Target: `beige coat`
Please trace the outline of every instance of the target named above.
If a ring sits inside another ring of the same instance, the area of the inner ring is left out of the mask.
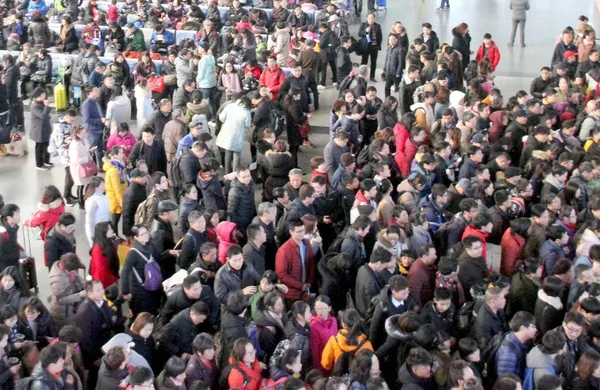
[[[52,267],[49,275],[51,291],[52,293],[49,310],[55,324],[57,331],[66,325],[71,325],[75,323],[75,316],[78,306],[84,299],[79,293],[84,290],[84,280],[79,274],[73,283],[71,283],[68,275],[58,267],[59,262],[55,262]]]

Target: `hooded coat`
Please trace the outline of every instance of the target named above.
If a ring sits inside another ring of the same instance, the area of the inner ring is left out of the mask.
[[[548,375],[555,375],[558,373],[557,364],[551,357],[543,353],[539,348],[539,346],[535,346],[527,355],[526,360],[526,364],[528,368],[534,368],[533,376],[533,380],[535,388],[538,388],[539,381],[543,376]]]
[[[347,338],[349,331],[342,328],[336,335],[331,337],[327,343],[323,351],[321,362],[322,367],[330,372],[334,367],[335,364],[342,354],[344,352],[355,352],[355,354],[364,349],[374,351],[371,342],[367,340],[359,349],[358,346],[368,337],[362,333],[358,336],[356,345],[349,345]]]
[[[402,314],[408,311],[417,311],[419,308],[419,304],[413,295],[409,294],[408,298],[396,307],[392,301],[392,291],[389,286],[385,286],[381,291],[379,295],[379,299],[374,309],[373,316],[370,322],[369,335],[369,339],[373,344],[376,349],[385,343],[387,334],[386,333],[387,320],[392,317]]]
[[[41,227],[42,231],[40,235],[43,241],[45,241],[47,233],[57,224],[61,216],[65,211],[65,206],[62,198],[59,198],[48,204],[42,203],[38,203],[37,210],[29,221],[24,224],[30,227]]]

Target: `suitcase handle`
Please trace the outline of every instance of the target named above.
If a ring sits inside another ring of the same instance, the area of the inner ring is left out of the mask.
[[[32,254],[31,246],[31,242],[29,226],[22,225],[24,248],[26,252],[26,256],[27,255],[25,259],[31,258]]]

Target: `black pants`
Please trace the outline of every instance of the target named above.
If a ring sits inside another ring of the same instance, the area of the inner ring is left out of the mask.
[[[27,87],[26,89],[27,84],[31,79],[32,78],[28,75],[22,75],[21,78],[21,85],[20,87],[21,91],[21,95],[26,96],[27,96]]]
[[[369,12],[375,11],[375,0],[368,0],[368,8]]]
[[[321,62],[320,77],[320,85],[326,86],[326,81],[327,65],[329,65],[331,69],[332,73],[332,82],[337,82],[337,70],[335,62],[335,60],[329,61],[324,60]]]
[[[397,86],[398,82],[397,81],[398,78],[395,77],[395,75],[391,75],[391,76],[386,74],[385,81],[385,85],[384,89],[386,98],[390,96],[391,92],[391,87],[392,85]]]
[[[289,147],[289,152],[291,153],[294,164],[293,167],[296,168],[298,167],[298,153],[300,145],[294,145],[290,144]]]
[[[371,61],[370,66],[370,78],[373,79],[375,78],[375,74],[377,62],[378,50],[376,46],[370,45],[367,50],[366,50],[362,56],[361,66],[362,65],[366,65],[369,61],[369,56]]]
[[[359,16],[360,16],[361,12],[362,12],[363,0],[353,0],[356,15]]]
[[[11,100],[9,107],[9,117],[10,123],[12,128],[16,128],[20,127],[21,131],[24,131],[24,109],[22,99],[18,99],[17,101],[13,102]]]
[[[83,186],[77,186],[77,197],[79,201],[79,208],[82,210],[86,209],[85,208],[84,196],[85,194],[85,186],[81,185]]]
[[[121,216],[121,214],[115,214],[111,213],[111,224],[115,235],[118,235],[118,226]]]
[[[49,142],[42,142],[40,143],[36,142],[35,147],[35,153],[36,167],[42,167],[45,165],[43,164],[48,164],[50,160],[50,156],[47,150],[49,145]]]
[[[74,183],[69,166],[65,166],[65,180],[64,187],[63,196],[68,199],[72,199],[76,197],[72,195],[72,189],[74,185]]]

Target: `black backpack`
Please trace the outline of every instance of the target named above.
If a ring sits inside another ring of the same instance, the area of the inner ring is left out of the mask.
[[[240,366],[236,364],[231,364],[233,365],[228,365],[222,372],[219,378],[219,388],[226,389],[224,388],[229,388],[228,379],[229,373],[230,375],[231,370],[235,369],[242,373],[244,380],[244,387],[248,384],[250,383],[251,379],[241,368]]]
[[[509,347],[516,352],[520,352],[518,347],[512,342],[505,339],[506,336],[509,332],[501,334],[496,334],[487,344],[481,355],[481,361],[484,362],[484,368],[482,374],[484,388],[492,388],[498,378],[497,367],[497,352],[502,345]]]
[[[183,176],[181,172],[181,164],[182,156],[180,155],[179,157],[175,157],[172,161],[169,168],[170,170],[169,174],[173,187],[180,188],[183,184]]]
[[[277,137],[281,136],[281,135],[285,129],[285,116],[281,110],[277,109],[272,109],[269,114],[269,126],[272,131],[274,131]]]
[[[346,234],[350,226],[346,226],[336,237],[332,243],[328,248],[327,250],[327,254],[331,254],[333,253],[337,254],[342,252],[341,251],[342,244],[347,234]]]
[[[356,86],[357,83],[355,82],[359,75],[355,74],[353,76],[351,72],[351,75],[346,76],[341,82],[340,82],[338,87],[340,92],[338,97],[339,99],[343,98],[343,93],[347,90],[352,89],[352,87]]]
[[[364,344],[368,341],[366,336],[358,345],[354,350],[348,351],[343,350],[340,356],[335,363],[333,368],[332,375],[337,376],[343,376],[349,373],[350,366],[351,362],[357,353]],[[334,338],[339,347],[339,342],[336,335]]]

